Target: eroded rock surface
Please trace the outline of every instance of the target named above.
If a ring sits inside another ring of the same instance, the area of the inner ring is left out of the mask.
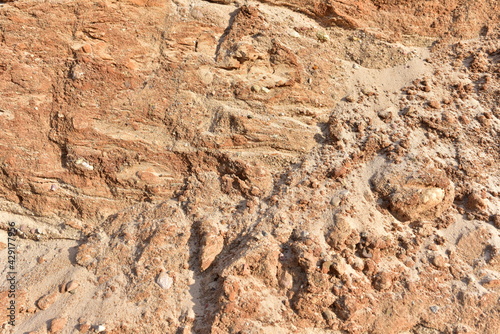
[[[293,1],[204,1],[200,0],[54,1],[0,1],[0,194],[0,254],[6,254],[8,222],[16,223],[18,270],[17,326],[8,326],[4,313],[0,317],[4,333],[54,332],[173,333],[497,333],[499,322],[500,265],[500,157],[499,140],[500,7],[498,1]],[[9,302],[6,281],[0,282],[0,301]]]

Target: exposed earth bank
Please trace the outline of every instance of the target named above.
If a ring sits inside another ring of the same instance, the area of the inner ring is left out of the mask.
[[[243,2],[190,0],[52,1],[0,1],[0,257],[7,260],[9,227],[16,235],[16,326],[11,326],[7,311],[0,312],[1,333],[416,333],[497,333],[500,326],[500,2],[493,0],[398,1],[268,0]],[[9,282],[1,278],[0,305],[9,305]],[[10,272],[9,263],[2,267],[2,278]]]

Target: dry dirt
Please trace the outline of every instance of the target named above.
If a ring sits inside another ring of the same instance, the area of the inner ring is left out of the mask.
[[[186,333],[305,334],[378,333],[383,334],[500,333],[500,2],[496,0],[357,0],[273,0],[249,1],[213,0],[21,0],[0,2],[0,180],[1,333]],[[15,298],[9,297],[8,231],[15,235]],[[16,302],[15,325],[9,324],[7,304]]]

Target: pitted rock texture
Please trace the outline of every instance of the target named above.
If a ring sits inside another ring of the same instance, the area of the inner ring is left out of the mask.
[[[499,1],[333,1],[206,1],[200,0],[52,1],[20,0],[0,2],[0,256],[6,256],[8,222],[16,223],[18,268],[17,325],[9,326],[5,312],[0,315],[2,333],[234,333],[496,333],[500,327],[500,218],[500,41]],[[6,280],[0,282],[0,304],[9,303]]]

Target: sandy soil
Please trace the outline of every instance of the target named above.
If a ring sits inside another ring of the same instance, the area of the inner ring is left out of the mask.
[[[248,333],[398,333],[413,334],[458,333],[498,333],[500,326],[500,2],[491,0],[402,1],[270,0],[254,1],[204,0],[43,1],[0,1],[0,272],[1,333]]]

